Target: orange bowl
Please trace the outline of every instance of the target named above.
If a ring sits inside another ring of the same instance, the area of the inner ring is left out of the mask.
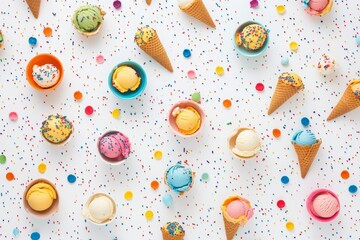
[[[31,86],[36,89],[42,91],[51,90],[56,88],[61,82],[64,74],[64,70],[62,64],[58,58],[50,54],[39,54],[30,60],[26,68],[26,77]],[[58,68],[60,74],[58,82],[53,86],[49,88],[43,88],[38,85],[34,80],[32,74],[34,65],[37,65],[41,66],[46,64],[51,64]]]

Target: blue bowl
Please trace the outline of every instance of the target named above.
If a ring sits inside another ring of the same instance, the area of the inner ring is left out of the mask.
[[[145,89],[147,84],[147,77],[145,72],[143,68],[138,64],[134,62],[130,61],[126,61],[118,64],[113,68],[109,75],[108,80],[108,84],[111,91],[115,96],[121,99],[125,99],[128,100],[133,99],[137,97],[144,92]],[[137,73],[141,80],[139,87],[134,91],[129,90],[129,91],[122,93],[113,86],[112,81],[112,77],[115,70],[121,66],[128,66],[134,69]]]
[[[264,52],[265,52],[268,46],[269,42],[269,34],[267,34],[267,37],[263,45],[260,49],[254,50],[250,50],[246,49],[243,47],[238,46],[236,42],[236,35],[237,33],[242,31],[246,26],[253,24],[257,24],[261,26],[265,29],[266,29],[263,25],[257,22],[251,21],[247,21],[239,26],[236,30],[233,36],[233,43],[235,47],[236,50],[242,55],[246,57],[255,57],[260,55]]]

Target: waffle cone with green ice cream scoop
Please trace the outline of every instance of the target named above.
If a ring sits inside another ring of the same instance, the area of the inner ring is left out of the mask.
[[[104,16],[106,13],[98,7],[93,5],[85,5],[87,6],[82,6],[77,9],[74,14],[72,20],[72,22],[77,31],[83,35],[88,36],[92,36],[97,34],[100,30],[103,24],[104,20]]]

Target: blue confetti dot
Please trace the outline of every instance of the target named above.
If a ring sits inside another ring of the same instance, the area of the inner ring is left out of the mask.
[[[287,176],[283,176],[281,179],[281,182],[284,184],[288,184],[289,182],[289,178]]]
[[[357,36],[356,41],[357,44],[360,45],[360,36]]]
[[[35,46],[37,43],[37,39],[34,37],[30,37],[28,41],[31,46]]]
[[[33,232],[30,237],[31,237],[32,240],[39,240],[40,238],[40,233],[36,232]]]
[[[358,187],[354,185],[349,186],[349,189],[348,189],[350,193],[356,193],[358,189]]]
[[[306,117],[303,117],[301,120],[301,124],[305,127],[306,127],[310,124],[310,120]]]
[[[164,198],[162,199],[164,204],[168,207],[170,207],[173,203],[173,199],[171,195],[170,194],[166,194],[162,197]]]
[[[281,60],[281,64],[284,66],[288,65],[289,63],[289,58],[287,57],[283,57]]]
[[[13,235],[16,236],[17,236],[20,232],[18,228],[14,228],[16,229],[13,229]]]
[[[72,174],[68,175],[67,179],[69,183],[74,183],[76,180],[76,176]]]
[[[183,56],[186,58],[189,58],[191,55],[191,51],[189,49],[185,49],[183,52]]]

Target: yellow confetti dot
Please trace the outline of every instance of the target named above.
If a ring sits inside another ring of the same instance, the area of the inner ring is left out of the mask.
[[[126,193],[125,191],[124,198],[128,201],[130,201],[133,197],[133,193],[131,191],[127,191]]]
[[[46,168],[46,164],[42,163],[38,165],[38,170],[40,173],[44,173],[45,172],[47,167]]]
[[[152,219],[154,215],[152,211],[150,210],[149,210],[145,212],[145,217],[147,220],[151,220]]]
[[[278,13],[279,14],[283,14],[285,11],[286,10],[284,5],[278,5],[277,7],[276,5],[276,9]]]
[[[298,48],[298,43],[294,41],[289,44],[290,48],[292,51],[296,51]]]
[[[292,222],[287,222],[286,225],[287,230],[292,231],[294,228],[294,223]]]
[[[155,150],[154,157],[156,160],[160,160],[162,157],[162,152],[159,150],[157,150],[156,152]]]
[[[220,76],[224,74],[224,68],[220,66],[217,66],[215,70],[216,74]]]
[[[112,113],[112,116],[117,119],[121,118],[120,117],[120,110],[118,109],[114,109]]]

